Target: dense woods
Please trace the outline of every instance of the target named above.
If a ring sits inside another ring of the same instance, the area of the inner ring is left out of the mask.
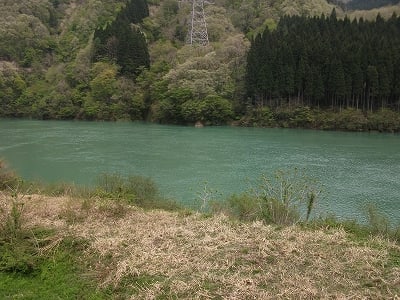
[[[117,14],[116,19],[95,30],[94,35],[94,61],[107,61],[114,62],[121,67],[121,73],[127,75],[138,75],[141,71],[140,67],[149,67],[149,53],[144,35],[137,26],[131,26],[131,24],[136,24],[142,22],[145,17],[148,17],[149,13],[146,0],[135,0],[127,3],[126,7]]]
[[[36,0],[18,1],[0,0],[0,116],[44,119],[141,120],[164,123],[191,124],[200,121],[205,124],[224,124],[232,122],[247,126],[274,126],[358,130],[400,130],[399,103],[399,32],[398,17],[389,17],[395,11],[400,11],[400,6],[380,8],[383,17],[376,18],[376,11],[368,11],[368,21],[366,11],[345,12],[339,1],[312,0],[302,1],[265,0],[218,0],[205,6],[210,44],[205,47],[191,47],[185,43],[191,7],[190,3],[173,0]],[[331,13],[336,6],[337,17]],[[389,119],[390,126],[381,123]]]
[[[272,32],[267,29],[255,38],[248,53],[246,83],[248,95],[252,98],[252,104],[275,106],[286,105],[303,105],[327,108],[353,108],[372,111],[382,108],[400,109],[400,18],[394,15],[387,22],[378,15],[375,22],[360,20],[338,19],[333,11],[329,17],[318,17],[310,18],[293,16],[282,18],[279,23],[277,29]]]

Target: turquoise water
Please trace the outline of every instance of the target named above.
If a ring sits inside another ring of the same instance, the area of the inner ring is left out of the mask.
[[[319,203],[319,210],[346,218],[360,217],[360,210],[369,202],[374,203],[395,222],[400,218],[400,136],[392,134],[329,132],[305,130],[222,127],[211,127],[199,128],[137,123],[82,122],[72,121],[0,120],[0,157],[5,159],[20,175],[27,179],[39,179],[50,182],[64,181],[82,184],[93,184],[97,175],[104,173],[134,174],[152,177],[158,185],[163,195],[193,206],[200,204],[199,195],[205,186],[217,195],[223,196],[248,190],[262,174],[273,174],[274,170],[301,168],[324,185],[323,197]]]

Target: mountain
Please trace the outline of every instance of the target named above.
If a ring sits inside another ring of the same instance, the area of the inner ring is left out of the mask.
[[[283,15],[317,16],[323,14],[328,16],[335,7],[339,17],[344,14],[340,7],[322,0],[217,0],[204,6],[210,43],[207,47],[192,47],[186,44],[186,39],[191,6],[187,3],[174,0],[54,0],[30,0],[22,1],[0,0],[0,116],[13,117],[32,117],[42,119],[91,119],[112,120],[123,119],[178,123],[187,122],[201,115],[205,122],[221,123],[221,116],[230,117],[242,114],[245,108],[245,90],[244,83],[246,56],[252,39],[266,28],[273,30]],[[130,7],[136,7],[146,13],[137,21],[121,18]]]
[[[351,19],[360,19],[361,17],[366,20],[375,20],[377,15],[379,14],[381,16],[386,19],[390,18],[393,14],[394,13],[398,15],[400,15],[400,1],[398,4],[385,6],[380,7],[367,10],[363,10],[345,11],[345,14]]]
[[[350,0],[352,1],[342,2],[346,4],[345,6],[347,10],[369,10],[381,7],[395,5],[400,3],[400,1],[398,0]]]

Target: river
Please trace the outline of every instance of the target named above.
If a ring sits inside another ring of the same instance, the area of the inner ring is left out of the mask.
[[[263,174],[270,176],[277,170],[304,169],[307,174],[321,182],[323,192],[317,208],[321,212],[335,214],[343,218],[362,218],[362,211],[368,203],[373,203],[396,224],[400,217],[400,136],[395,134],[315,131],[311,130],[222,127],[209,127],[201,128],[122,122],[41,121],[27,120],[0,120],[0,156],[25,179],[39,179],[49,182],[61,181],[82,184],[93,184],[100,173],[118,173],[122,175],[139,175],[152,177],[163,195],[194,207],[200,204],[200,195],[206,186],[209,191],[213,191],[213,196],[222,198],[227,195],[249,190]]]

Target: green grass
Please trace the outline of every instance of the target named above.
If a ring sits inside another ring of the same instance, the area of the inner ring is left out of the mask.
[[[391,251],[389,251],[389,256],[388,265],[392,267],[395,267],[400,268],[400,251],[398,250],[391,249]]]
[[[170,211],[175,211],[183,208],[179,204],[174,201],[163,198],[159,193],[157,186],[151,178],[139,176],[134,176],[124,177],[118,174],[103,174],[98,177],[95,189],[95,194],[103,198],[113,199],[122,201],[128,204],[133,205],[147,209],[162,209]]]
[[[0,299],[105,299],[104,294],[96,290],[96,283],[87,276],[83,276],[85,264],[78,260],[87,246],[87,241],[75,238],[58,236],[56,230],[38,227],[25,227],[24,211],[25,203],[23,198],[16,191],[11,195],[4,198],[5,202],[0,212],[0,256]]]
[[[63,241],[55,252],[48,256],[41,258],[40,263],[33,272],[26,274],[19,272],[0,272],[0,299],[107,299],[106,295],[101,291],[96,288],[96,284],[82,274],[83,271],[82,264],[77,262],[82,244],[71,239],[70,241]]]

